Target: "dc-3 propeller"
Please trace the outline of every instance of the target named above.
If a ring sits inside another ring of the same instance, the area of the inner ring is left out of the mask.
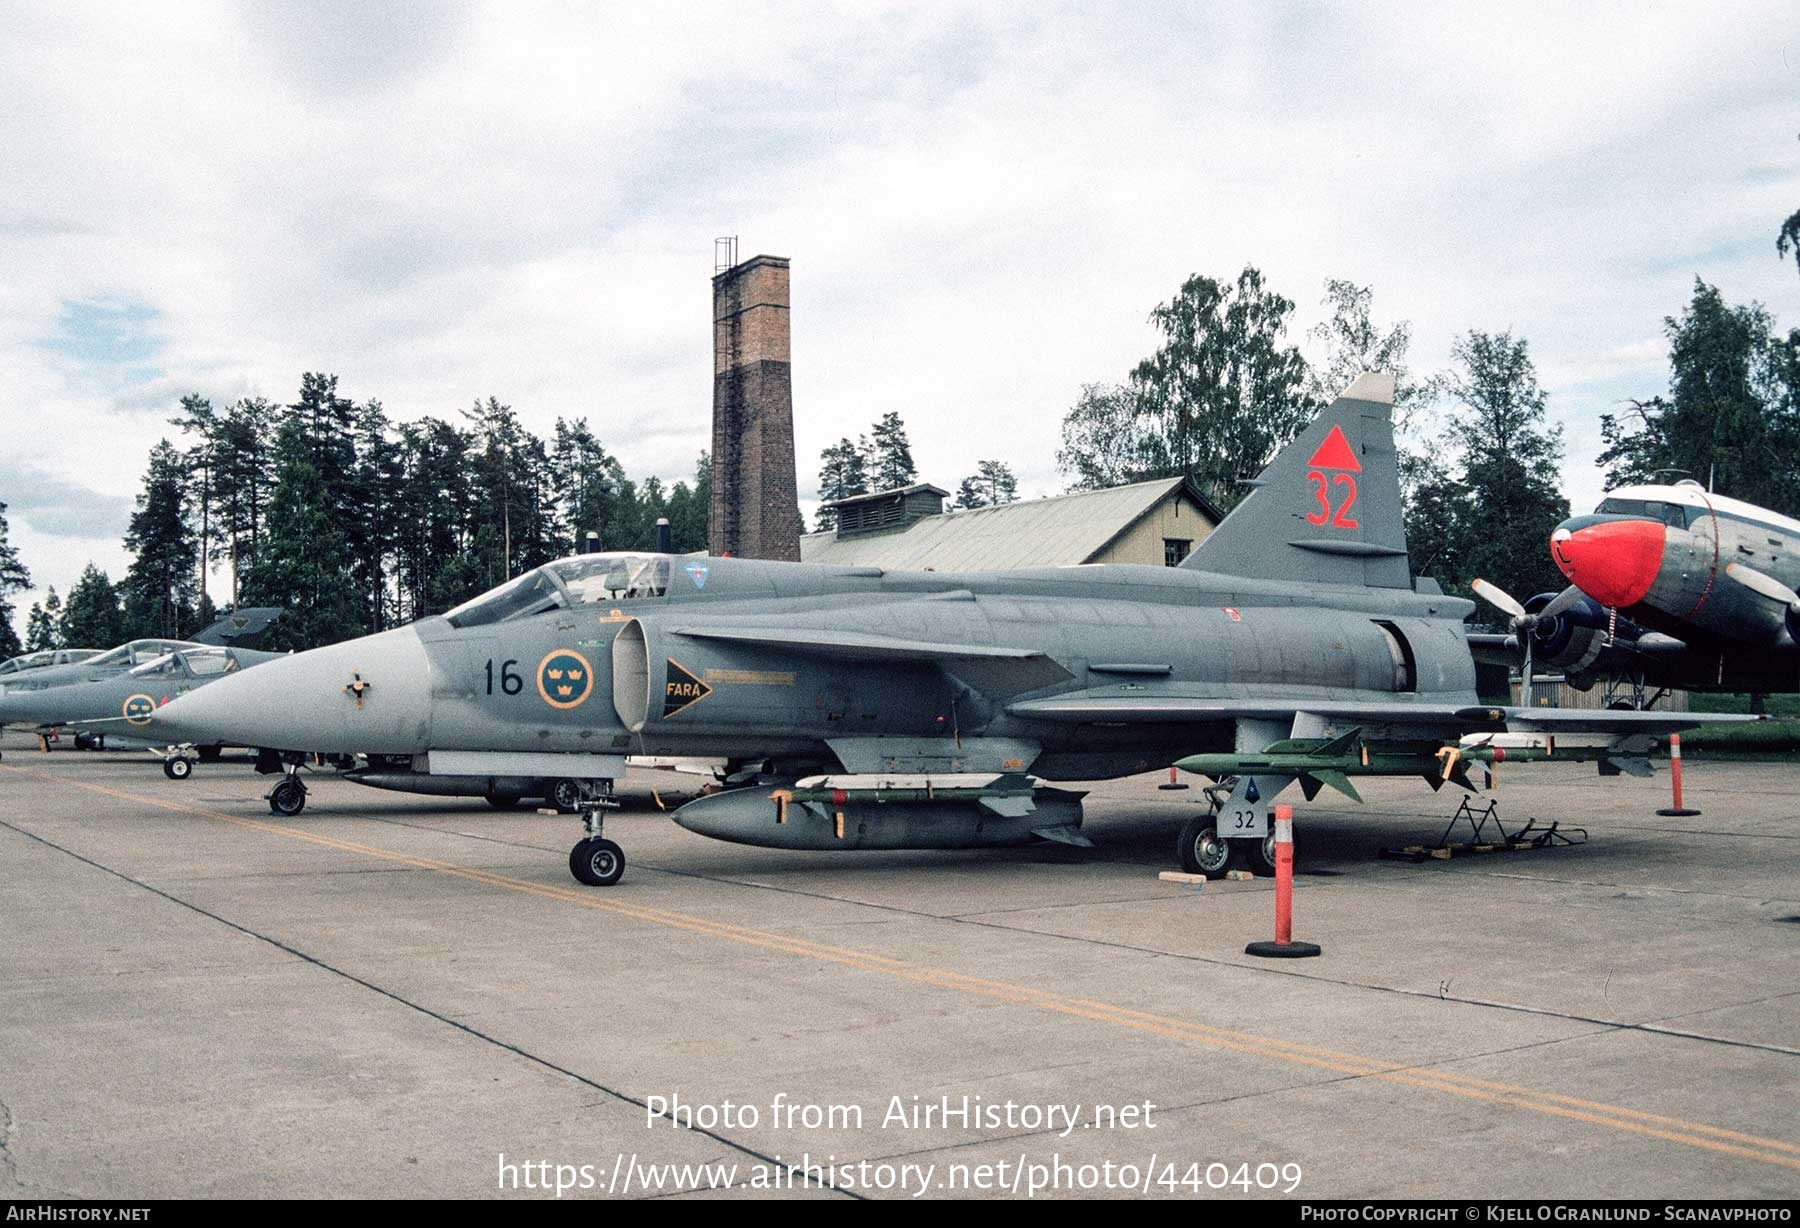
[[[1529,705],[1533,678],[1533,643],[1538,626],[1543,622],[1552,621],[1580,601],[1584,595],[1580,589],[1572,585],[1564,589],[1539,611],[1532,612],[1510,594],[1490,582],[1477,578],[1471,586],[1475,593],[1511,617],[1511,629],[1523,652],[1521,701]]]

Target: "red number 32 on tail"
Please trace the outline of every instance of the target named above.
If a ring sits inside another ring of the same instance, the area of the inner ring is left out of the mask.
[[[1329,524],[1333,527],[1351,529],[1359,528],[1359,522],[1349,517],[1349,513],[1357,498],[1357,488],[1354,476],[1347,472],[1337,472],[1329,479],[1321,470],[1311,470],[1307,476],[1319,505],[1319,511],[1307,515],[1308,522],[1317,525]],[[1330,494],[1332,486],[1345,488],[1343,501],[1333,510]]]

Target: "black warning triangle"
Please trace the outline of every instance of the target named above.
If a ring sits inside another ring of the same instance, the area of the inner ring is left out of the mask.
[[[663,717],[667,718],[680,712],[711,694],[712,688],[670,657],[667,661],[667,676]]]

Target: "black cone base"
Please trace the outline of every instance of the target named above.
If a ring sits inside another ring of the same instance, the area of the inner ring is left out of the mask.
[[[1702,812],[1696,809],[1671,807],[1657,810],[1655,813],[1660,816],[1669,817],[1688,817],[1699,816]]]
[[[1302,958],[1322,955],[1322,948],[1313,943],[1297,941],[1281,944],[1271,941],[1261,941],[1248,944],[1245,949],[1247,955],[1272,958]]]

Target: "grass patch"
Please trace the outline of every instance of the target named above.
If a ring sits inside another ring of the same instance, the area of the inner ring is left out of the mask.
[[[1745,714],[1751,712],[1751,696],[1743,693],[1689,693],[1690,709],[1695,712]],[[1789,718],[1800,719],[1800,694],[1773,694],[1765,697],[1765,710],[1770,717],[1777,719]]]
[[[1702,727],[1681,734],[1683,754],[1701,758],[1778,758],[1800,752],[1800,719],[1785,719],[1745,725]]]

